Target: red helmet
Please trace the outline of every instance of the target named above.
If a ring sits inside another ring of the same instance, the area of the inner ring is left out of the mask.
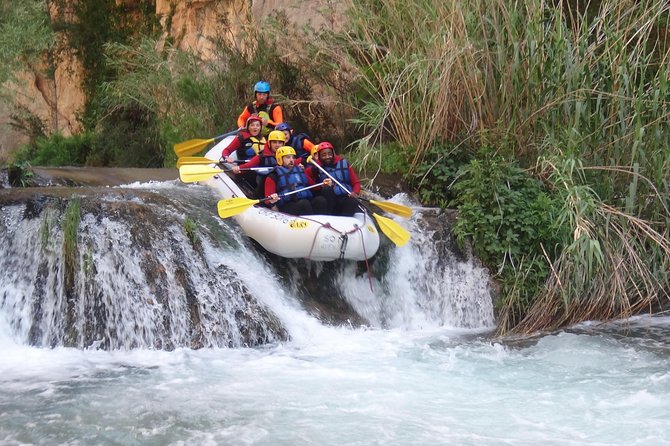
[[[330,142],[322,142],[318,144],[317,148],[317,152],[319,152],[326,149],[331,149],[333,152],[334,155],[335,151],[335,150],[333,146]]]
[[[247,118],[245,125],[245,128],[249,129],[248,128],[251,122],[257,121],[258,122],[262,125],[262,120],[258,115],[254,114]]]

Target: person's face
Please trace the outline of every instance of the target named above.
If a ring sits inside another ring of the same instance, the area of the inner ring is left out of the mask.
[[[255,97],[258,104],[262,104],[266,102],[269,96],[269,93],[267,93],[255,92]]]
[[[284,136],[285,134],[286,141],[290,140],[291,134],[290,130],[283,130]]]
[[[252,136],[257,136],[261,131],[262,125],[260,122],[256,121],[252,121],[248,126],[248,130]]]
[[[272,153],[274,153],[284,144],[282,141],[278,141],[272,140],[269,144]]]
[[[295,156],[291,154],[290,155],[286,155],[282,157],[282,164],[284,167],[288,167],[290,168],[294,167],[295,163]]]
[[[323,149],[318,152],[318,160],[324,164],[325,165],[332,165],[334,160],[334,155],[333,150],[329,149]]]

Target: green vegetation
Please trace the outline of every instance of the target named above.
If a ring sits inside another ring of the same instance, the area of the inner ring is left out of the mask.
[[[7,165],[7,175],[9,184],[13,187],[30,187],[33,183],[34,173],[32,172],[30,163],[18,161]]]
[[[52,224],[51,219],[51,213],[47,212],[42,218],[40,229],[40,245],[43,252],[48,246]]]
[[[43,54],[55,47],[55,35],[48,15],[46,2],[39,0],[27,0],[19,2],[11,2],[3,0],[0,4],[0,58],[3,62],[0,66],[0,85],[4,85],[8,81],[16,81],[16,72],[27,65],[37,64],[42,61]],[[0,99],[7,99],[8,89],[2,88],[0,92]]]
[[[73,198],[68,203],[65,213],[63,224],[63,247],[65,287],[71,289],[74,284],[74,277],[76,269],[78,253],[78,230],[81,216],[80,215],[81,200],[77,198]]]
[[[14,155],[14,161],[41,165],[64,166],[76,166],[84,164],[93,144],[94,139],[94,135],[88,132],[70,137],[65,137],[58,133],[55,134],[50,137],[43,136],[37,137],[33,145],[29,145],[24,147]]]
[[[328,37],[330,44],[321,51],[354,81],[348,101],[357,112],[355,120],[365,133],[358,143],[367,167],[375,171],[385,163],[372,155],[389,156],[382,150],[370,151],[370,147],[394,147],[409,163],[405,179],[419,186],[419,195],[433,204],[444,204],[446,196],[460,209],[455,231],[458,240],[471,239],[477,253],[502,282],[499,333],[550,329],[586,319],[606,319],[626,316],[668,297],[668,251],[670,141],[668,87],[670,68],[669,4],[660,0],[627,1],[575,2],[548,3],[537,0],[522,3],[476,0],[449,2],[422,0],[411,2],[367,0],[349,3],[348,30]]]
[[[191,244],[196,245],[199,239],[198,237],[197,230],[198,225],[195,221],[188,217],[185,217],[183,225],[186,234],[188,238],[191,242]]]
[[[25,35],[8,20],[0,19],[0,27],[15,39],[10,43],[0,31],[0,51],[11,60],[0,70],[0,82],[28,55],[54,54],[54,30],[67,32],[74,49],[88,71],[86,89],[90,99],[82,118],[86,129],[78,137],[42,136],[40,122],[18,112],[17,124],[33,134],[34,143],[16,159],[35,163],[156,166],[174,164],[173,143],[192,138],[213,136],[233,128],[238,113],[251,96],[251,85],[260,78],[270,80],[289,117],[318,140],[327,138],[340,147],[350,145],[357,168],[370,177],[380,172],[400,174],[426,205],[456,206],[460,213],[453,232],[461,243],[469,242],[502,285],[499,333],[545,331],[583,320],[622,318],[667,299],[670,214],[670,31],[670,4],[664,0],[528,1],[346,0],[346,27],[340,31],[297,29],[282,15],[242,36],[218,35],[213,56],[207,62],[157,39],[148,1],[140,5],[145,26],[133,26],[126,11],[111,0],[100,0],[74,8],[79,22],[53,25],[38,0],[9,8],[10,15],[25,14],[34,35]],[[342,100],[341,104],[321,104],[314,100],[313,89]],[[193,227],[185,220],[185,232],[194,237]]]

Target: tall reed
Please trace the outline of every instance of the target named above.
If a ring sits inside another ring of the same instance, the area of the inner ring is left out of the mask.
[[[670,3],[664,0],[609,0],[586,2],[531,0],[525,2],[496,0],[419,0],[411,2],[371,0],[349,1],[347,28],[335,36],[323,52],[352,82],[351,105],[359,111],[356,120],[365,133],[359,142],[364,161],[371,163],[370,154],[384,155],[383,150],[370,150],[387,141],[397,141],[401,150],[409,161],[408,172],[417,168],[434,146],[447,139],[454,151],[493,141],[500,156],[517,161],[542,182],[559,202],[563,237],[557,251],[547,246],[545,258],[552,267],[545,285],[518,315],[504,313],[515,306],[514,293],[525,285],[524,258],[517,258],[506,293],[513,298],[501,309],[500,334],[515,328],[522,331],[552,328],[584,319],[622,317],[649,305],[657,298],[668,298],[668,228],[670,224],[670,99]],[[491,268],[499,271],[508,258],[502,257]],[[519,326],[525,311],[530,315]]]

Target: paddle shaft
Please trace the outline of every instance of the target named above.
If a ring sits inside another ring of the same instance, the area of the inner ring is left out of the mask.
[[[252,200],[245,197],[237,197],[228,199],[220,200],[217,204],[218,213],[221,218],[226,218],[238,215],[257,203],[268,201],[271,197],[266,197],[262,199],[258,199]],[[321,183],[291,191],[278,196],[283,197],[322,185]]]
[[[240,129],[237,129],[233,130],[224,134],[214,137],[213,139],[218,142],[219,141],[227,137],[238,133]]]
[[[335,182],[339,186],[348,193],[349,196],[358,200],[362,200],[375,205],[388,212],[407,218],[411,217],[412,212],[411,209],[405,206],[388,202],[381,202],[353,195],[348,188],[343,185],[318,164],[315,160],[311,159],[309,161]]]
[[[277,196],[281,197],[285,197],[306,190],[321,186],[324,184],[322,183],[318,183],[313,185],[294,190],[286,193],[280,194]],[[270,197],[266,197],[261,201],[267,200]]]

